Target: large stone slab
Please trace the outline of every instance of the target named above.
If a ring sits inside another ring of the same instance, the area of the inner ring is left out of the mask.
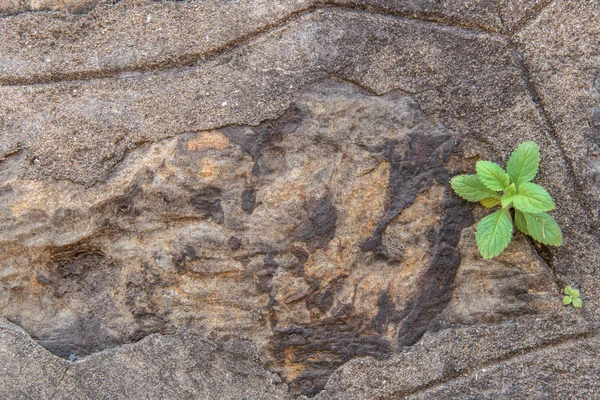
[[[294,15],[310,8],[313,1],[303,0],[274,1],[270,0],[216,1],[166,1],[162,2],[125,0],[111,4],[100,4],[92,12],[82,15],[65,15],[61,13],[26,13],[0,19],[0,84],[13,84],[85,79],[109,76],[130,76],[144,71],[174,66],[194,65],[234,47],[260,33],[283,24]],[[84,8],[95,4],[97,0],[81,1],[36,0],[32,2],[43,9]]]
[[[66,358],[75,359],[156,333],[170,334],[186,327],[195,332],[220,337],[239,336],[253,339],[295,390],[314,395],[337,366],[357,356],[387,357],[399,346],[414,344],[451,300],[450,312],[441,317],[451,323],[473,323],[502,320],[522,314],[556,313],[555,288],[551,272],[525,239],[515,240],[509,252],[488,268],[479,285],[462,277],[483,264],[469,229],[458,255],[462,229],[472,224],[471,209],[449,192],[449,176],[474,165],[456,161],[466,152],[486,154],[486,148],[474,141],[463,143],[425,115],[411,97],[397,90],[379,97],[347,82],[329,79],[303,89],[282,116],[255,126],[234,125],[215,130],[185,134],[138,148],[127,157],[109,179],[90,188],[68,181],[29,181],[18,176],[28,161],[21,155],[12,156],[3,173],[2,229],[3,265],[8,266],[0,283],[4,296],[0,306],[1,313],[27,329],[43,346]],[[486,294],[484,287],[495,287],[497,300],[473,308],[473,300]],[[481,286],[480,293],[472,290],[471,285]]]
[[[24,331],[5,323],[0,338],[0,366],[17,365],[3,378],[12,389],[6,396],[93,398],[104,392],[108,398],[282,398],[303,394],[324,399],[469,396],[474,387],[484,396],[510,396],[520,390],[534,397],[542,394],[535,384],[546,376],[542,368],[525,365],[537,355],[552,361],[580,342],[586,346],[581,363],[588,367],[596,352],[599,248],[595,170],[595,4],[579,2],[517,2],[339,1],[327,4],[308,2],[125,2],[98,5],[85,15],[58,12],[22,13],[1,18],[0,75],[0,311],[62,360],[34,345]],[[541,173],[536,181],[548,188],[558,205],[554,215],[564,230],[565,245],[558,249],[537,245],[518,233],[504,255],[488,262],[480,258],[473,239],[474,222],[488,211],[458,199],[447,186],[451,175],[472,171],[479,158],[505,162],[515,145],[534,139],[542,149]],[[567,283],[582,288],[584,309],[563,308],[560,291]],[[576,378],[556,362],[557,383]],[[591,394],[597,383],[587,372],[580,381],[588,380]],[[502,383],[528,375],[519,387]],[[583,79],[573,91],[565,81]],[[480,372],[491,384],[481,385]]]
[[[181,399],[285,399],[289,398],[286,386],[277,375],[267,371],[251,343],[240,341],[217,342],[205,340],[196,335],[182,334],[166,337],[158,335],[151,336],[135,344],[104,352],[75,363],[56,357],[39,346],[20,328],[2,319],[0,327],[0,364],[2,372],[0,379],[0,396],[4,399],[34,398],[39,399],[139,399],[158,398]]]

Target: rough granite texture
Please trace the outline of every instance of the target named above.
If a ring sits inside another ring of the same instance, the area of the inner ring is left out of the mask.
[[[600,3],[593,1],[549,1],[489,0],[171,1],[0,0],[0,343],[0,398],[81,399],[268,399],[595,398],[599,396],[600,258]],[[565,233],[561,248],[542,247],[519,233],[502,256],[483,261],[474,242],[474,222],[489,211],[457,199],[447,183],[454,174],[471,172],[479,158],[504,163],[517,143],[534,139],[541,147],[542,163],[537,181],[549,190],[558,205],[554,215]],[[568,284],[582,289],[583,310],[561,306],[561,290]]]

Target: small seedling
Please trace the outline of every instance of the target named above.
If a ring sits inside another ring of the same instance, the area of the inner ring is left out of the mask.
[[[580,297],[580,293],[578,289],[574,289],[569,286],[567,286],[564,290],[565,295],[563,299],[563,304],[566,305],[572,304],[575,308],[581,308],[582,306],[582,300]]]
[[[456,176],[451,181],[451,186],[459,196],[469,201],[479,202],[486,208],[501,207],[497,211],[483,218],[477,225],[476,236],[477,245],[483,258],[490,259],[500,254],[511,242],[513,231],[513,220],[519,230],[537,241],[548,245],[557,246],[562,245],[562,233],[556,221],[546,212],[555,208],[552,198],[544,188],[532,182],[538,172],[540,160],[540,152],[536,143],[529,141],[521,144],[513,151],[508,162],[506,171],[498,164],[488,161],[478,161],[476,165],[477,174]],[[514,208],[514,218],[510,210]]]

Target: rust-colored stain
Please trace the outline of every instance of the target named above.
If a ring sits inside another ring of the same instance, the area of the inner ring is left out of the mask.
[[[211,160],[209,159],[205,159],[207,160],[203,160],[199,171],[200,175],[204,178],[212,178],[215,174],[217,172],[215,163]]]
[[[228,147],[230,143],[229,139],[225,135],[219,131],[214,130],[210,131],[202,132],[198,133],[196,137],[188,141],[187,146],[188,150],[197,152],[198,151],[213,149],[222,150]]]

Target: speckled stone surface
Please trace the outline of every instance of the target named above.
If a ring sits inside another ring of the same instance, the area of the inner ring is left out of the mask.
[[[600,279],[600,197],[600,5],[594,1],[389,1],[385,0],[277,1],[0,1],[0,317],[0,397],[65,399],[300,398],[336,399],[459,398],[596,398],[598,390]],[[471,172],[479,158],[505,163],[513,148],[524,140],[536,140],[542,151],[541,169],[536,181],[548,189],[558,206],[553,214],[564,231],[563,247],[543,247],[517,233],[506,253],[490,262],[480,258],[473,240],[474,222],[488,211],[457,199],[447,184],[452,175]],[[562,306],[561,291],[567,284],[581,289],[583,309]]]

